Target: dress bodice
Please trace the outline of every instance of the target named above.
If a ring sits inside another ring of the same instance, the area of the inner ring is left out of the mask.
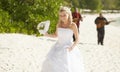
[[[73,31],[71,29],[67,28],[58,28],[58,42],[63,44],[68,43],[72,43],[73,37]]]
[[[59,28],[57,29],[58,33],[58,39],[56,44],[55,42],[55,46],[54,44],[51,49],[47,55],[47,57],[44,63],[43,62],[43,67],[41,72],[84,72],[84,69],[82,60],[81,55],[77,46],[76,45],[72,51],[68,51],[68,47],[69,49],[73,44],[73,40],[72,42],[73,38],[73,31],[71,29],[67,28]]]

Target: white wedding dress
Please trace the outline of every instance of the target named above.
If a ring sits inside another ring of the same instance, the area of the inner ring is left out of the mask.
[[[65,28],[58,28],[58,40],[54,46],[52,48],[48,54],[45,61],[44,62],[42,67],[42,71],[40,72],[84,72],[84,68],[82,56],[80,53],[79,49],[76,47],[70,52],[66,49],[71,46],[73,42],[72,43],[73,37],[73,31],[71,29]]]

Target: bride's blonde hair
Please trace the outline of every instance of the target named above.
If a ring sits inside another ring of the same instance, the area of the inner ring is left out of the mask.
[[[71,11],[69,7],[61,6],[59,12],[59,13],[64,11],[69,15],[68,20],[69,24],[72,24],[72,15]],[[61,24],[62,22],[59,18],[58,24]]]

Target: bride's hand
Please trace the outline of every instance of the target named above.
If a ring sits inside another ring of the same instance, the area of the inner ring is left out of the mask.
[[[67,48],[68,51],[70,52],[74,49],[71,47]]]
[[[44,36],[48,36],[48,35],[47,31],[44,35]]]

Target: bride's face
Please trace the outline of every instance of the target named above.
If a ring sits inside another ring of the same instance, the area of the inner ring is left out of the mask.
[[[63,11],[59,13],[60,20],[64,22],[67,21],[68,21],[68,17],[69,17],[68,13],[67,13],[64,11]]]

